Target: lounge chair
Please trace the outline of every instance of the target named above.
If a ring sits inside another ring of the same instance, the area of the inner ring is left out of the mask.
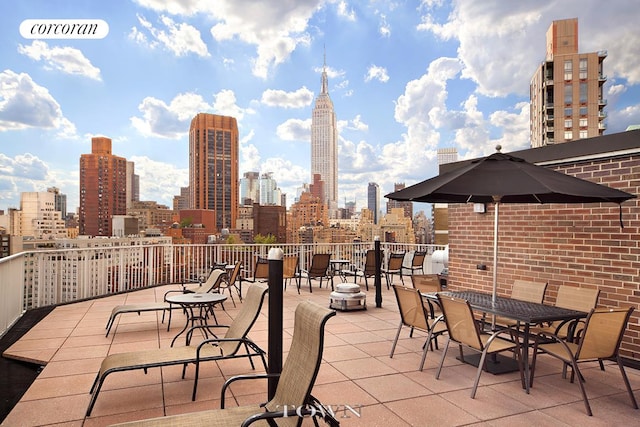
[[[240,276],[242,263],[241,261],[237,261],[233,266],[233,268],[229,270],[227,279],[222,282],[220,286],[220,292],[223,293],[228,290],[234,307],[236,307],[235,299],[233,297],[232,290],[235,289],[239,297],[240,301],[242,301]]]
[[[338,422],[328,410],[311,394],[320,366],[322,358],[325,323],[336,313],[309,301],[303,301],[296,307],[292,343],[281,373],[260,375],[243,375],[230,378],[224,384],[221,394],[221,409],[182,414],[130,422],[116,425],[122,427],[147,426],[161,427],[166,426],[245,426],[260,420],[259,425],[298,426],[302,425],[303,419],[300,415],[313,416],[316,426],[318,421],[314,417],[320,417],[331,426],[339,426]],[[254,405],[225,408],[225,394],[228,387],[237,381],[249,379],[255,382],[256,378],[274,378],[279,378],[273,398],[263,405]]]
[[[285,255],[283,259],[283,275],[284,287],[286,291],[287,282],[289,282],[292,280],[296,281],[296,284],[298,288],[297,280],[299,280],[298,270],[299,268],[299,259],[298,255],[294,255]]]
[[[90,415],[101,388],[107,376],[112,373],[141,369],[146,370],[150,368],[184,364],[182,377],[184,378],[188,363],[195,363],[195,376],[192,399],[195,400],[197,388],[200,363],[207,361],[216,361],[234,358],[248,357],[253,368],[253,356],[259,356],[266,370],[265,352],[261,349],[246,336],[258,317],[268,288],[267,284],[255,284],[250,287],[242,307],[234,319],[230,326],[212,325],[202,326],[207,329],[228,328],[223,338],[214,338],[205,340],[197,345],[188,345],[181,347],[174,347],[123,353],[116,353],[109,355],[103,360],[99,371],[90,390],[91,397],[86,416]],[[189,330],[187,340],[188,344],[194,331],[201,327],[197,326]],[[246,354],[240,352],[241,347],[245,348]]]
[[[415,274],[418,270],[424,274],[424,266],[423,268],[424,261],[426,257],[426,251],[415,251],[412,258],[411,265],[411,266],[407,268],[410,270],[410,274]]]
[[[393,275],[398,274],[402,283],[404,286],[403,273],[403,265],[405,254],[404,252],[397,252],[395,253],[391,253],[389,259],[387,263],[387,268],[382,270],[382,272],[385,276],[387,285],[387,289],[389,289],[391,284],[393,284]]]
[[[154,311],[163,311],[162,321],[164,322],[165,311],[169,311],[169,319],[167,323],[167,332],[170,328],[171,320],[171,310],[180,308],[169,303],[164,300],[161,302],[154,302],[134,304],[129,304],[117,305],[113,308],[105,328],[107,330],[105,336],[108,336],[117,316],[126,313],[137,313],[139,316],[141,312]],[[169,294],[174,292],[189,293],[211,292],[216,290],[220,285],[223,279],[224,270],[212,269],[205,282],[188,288],[185,284],[181,284],[182,289],[178,290],[170,290],[165,293],[164,298]]]
[[[365,286],[367,291],[369,290],[368,282],[368,278],[374,277],[376,273],[375,250],[370,249],[366,251],[365,259],[365,263],[364,268],[353,267],[352,269],[348,270],[342,270],[341,275],[345,277],[350,276],[354,276],[354,284],[358,278],[364,278],[365,282]],[[382,264],[383,254],[381,251],[380,260],[380,265]]]

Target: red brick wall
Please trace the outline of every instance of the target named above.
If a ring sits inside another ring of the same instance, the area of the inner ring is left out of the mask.
[[[598,307],[634,306],[635,310],[630,321],[622,346],[623,356],[640,360],[640,202],[636,198],[622,204],[624,228],[620,228],[618,204],[551,204],[547,205],[505,204],[499,206],[498,294],[509,296],[513,280],[520,279],[549,283],[545,296],[545,303],[554,304],[558,285],[568,285],[600,288]],[[473,213],[473,205],[449,204],[449,286],[452,290],[464,288],[490,292],[492,288],[493,271],[494,205],[489,205],[485,214]],[[640,196],[640,156],[635,156],[558,166],[554,169],[580,178],[610,186]],[[486,264],[487,270],[477,270],[477,264]]]

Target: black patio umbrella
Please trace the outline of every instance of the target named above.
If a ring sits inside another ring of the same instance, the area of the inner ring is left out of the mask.
[[[388,199],[407,201],[435,203],[495,203],[493,275],[493,298],[495,303],[497,283],[498,229],[499,207],[500,203],[582,203],[611,202],[619,205],[626,200],[637,197],[635,195],[548,169],[500,152],[501,147],[497,146],[497,152],[486,157],[475,160],[466,165],[403,189],[386,195]],[[620,219],[622,227],[622,210],[620,205]]]

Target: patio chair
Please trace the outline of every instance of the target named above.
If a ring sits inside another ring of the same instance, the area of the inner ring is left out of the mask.
[[[570,382],[573,382],[577,373],[579,386],[584,402],[587,414],[592,417],[592,411],[587,396],[584,385],[585,380],[580,371],[578,365],[584,362],[611,360],[617,363],[619,368],[633,407],[638,410],[638,405],[633,393],[620,356],[619,350],[633,307],[627,308],[605,309],[592,309],[587,317],[584,328],[581,332],[578,342],[569,342],[556,335],[542,333],[545,338],[552,338],[554,342],[541,344],[536,340],[532,361],[530,385],[533,384],[537,353],[544,353],[559,359],[563,362],[563,378],[566,378],[566,366],[570,366],[572,370]]]
[[[290,254],[292,255],[285,255],[283,259],[283,276],[284,288],[286,291],[286,284],[292,280],[299,280],[298,272],[299,264],[299,256]],[[299,285],[296,286],[299,288]]]
[[[316,417],[320,417],[331,426],[340,426],[334,415],[310,394],[316,379],[322,358],[325,325],[328,319],[335,315],[335,311],[327,309],[309,301],[303,301],[296,306],[292,343],[281,373],[260,375],[243,375],[229,378],[222,387],[220,409],[189,413],[118,424],[122,427],[147,426],[214,426],[247,426],[257,421],[261,425],[275,425],[283,427],[301,426],[303,422],[301,415],[314,416],[314,424],[318,426]],[[225,394],[229,386],[238,381],[271,378],[279,378],[273,399],[262,405],[256,404],[245,406],[225,408]]]
[[[390,353],[390,358],[392,358],[403,326],[410,327],[411,333],[411,337],[415,328],[428,334],[427,340],[424,344],[422,357],[419,368],[422,371],[429,346],[433,351],[433,343],[435,340],[435,347],[438,348],[437,338],[441,335],[447,332],[446,325],[442,321],[432,319],[424,305],[420,290],[399,285],[393,285],[393,287],[401,317],[401,319]]]
[[[371,249],[366,251],[365,257],[365,261],[364,268],[359,268],[356,266],[352,266],[352,269],[345,269],[341,271],[341,275],[345,277],[354,276],[354,282],[355,284],[358,278],[364,278],[365,282],[366,290],[369,291],[368,282],[368,278],[374,277],[376,273],[375,250]],[[380,259],[380,267],[382,264],[383,256],[383,252],[381,252]]]
[[[559,307],[587,312],[596,307],[600,291],[596,288],[583,288],[566,285],[561,285],[558,289],[555,305]],[[557,322],[549,324],[535,326],[530,328],[531,334],[548,333],[558,336],[563,339],[571,338],[577,327],[575,322]]]
[[[163,311],[162,323],[164,323],[165,312],[169,311],[169,318],[167,324],[167,332],[170,328],[171,322],[171,316],[172,310],[181,308],[169,303],[165,300],[161,302],[155,302],[132,304],[123,304],[114,306],[111,313],[105,328],[106,330],[106,337],[108,336],[117,316],[126,313],[137,313],[139,316],[141,312],[154,311]],[[165,293],[164,298],[169,294],[178,292],[183,293],[199,293],[216,291],[223,280],[224,274],[224,270],[212,269],[209,275],[204,283],[200,283],[193,287],[188,287],[184,284],[181,284],[182,289],[178,290],[170,290]]]
[[[319,279],[320,281],[319,287],[321,288],[323,279],[327,279],[328,282],[330,282],[332,291],[334,290],[333,277],[329,269],[330,265],[331,253],[317,253],[312,255],[311,265],[308,270],[300,270],[296,278],[298,281],[297,285],[298,293],[300,293],[301,283],[301,279],[306,279],[308,283],[310,292],[312,292],[311,279]]]
[[[269,268],[268,259],[263,257],[257,257],[251,277],[245,276],[240,280],[246,281],[252,283],[264,282],[268,281],[268,276]],[[249,273],[249,270],[246,270],[245,273]]]
[[[547,286],[547,282],[535,282],[520,280],[515,280],[513,284],[510,298],[524,301],[538,303],[542,304],[544,300],[544,297]],[[496,316],[495,321],[495,325],[499,327],[508,327],[513,326],[517,327],[520,325],[514,324],[513,319],[503,318],[505,317]]]
[[[241,288],[240,279],[239,280],[241,270],[242,262],[238,260],[234,265],[232,270],[228,274],[227,280],[222,281],[220,287],[220,292],[223,294],[226,288],[229,292],[229,295],[231,298],[234,307],[236,307],[235,301],[233,297],[232,291],[234,288],[238,295],[241,302],[242,302]]]
[[[418,270],[424,274],[424,270],[423,266],[426,255],[426,251],[414,251],[410,267],[408,267],[411,275],[415,274]]]
[[[387,262],[387,268],[382,270],[382,272],[385,276],[387,285],[387,289],[390,289],[390,286],[393,282],[393,275],[398,274],[402,283],[404,286],[403,273],[403,264],[405,253],[403,252],[397,252],[395,253],[391,253],[389,258]]]
[[[413,287],[418,290],[421,294],[426,293],[430,294],[439,292],[443,289],[439,278],[437,274],[423,274],[419,275],[411,275],[411,279]],[[423,305],[428,308],[432,319],[441,313],[440,307],[431,303],[431,300],[423,298]]]
[[[489,333],[480,330],[478,323],[475,321],[472,309],[468,301],[453,297],[444,297],[438,293],[438,299],[448,330],[447,339],[439,366],[436,373],[436,380],[439,378],[451,340],[459,345],[460,359],[464,362],[463,346],[481,354],[473,387],[471,393],[471,398],[475,397],[481,374],[484,368],[487,355],[493,355],[501,352],[512,351],[516,353],[522,384],[524,388],[524,376],[519,342],[516,338],[514,331],[508,328]],[[509,340],[499,336],[509,334]]]
[[[254,370],[253,356],[259,356],[266,370],[265,352],[246,336],[258,318],[268,288],[267,284],[255,284],[249,288],[245,301],[238,313],[229,326],[216,325],[196,326],[190,329],[187,335],[187,345],[182,347],[175,347],[111,354],[104,358],[99,371],[90,390],[91,397],[86,416],[90,415],[105,379],[112,373],[142,369],[146,372],[150,368],[183,364],[182,378],[184,379],[187,366],[191,363],[195,363],[195,376],[193,389],[192,400],[195,400],[198,382],[200,363],[208,361],[218,361],[227,359],[248,357],[252,368]],[[201,328],[213,329],[218,328],[227,328],[223,338],[216,338],[206,339],[195,346],[190,344],[193,332]],[[245,348],[245,352],[240,352],[241,348]]]

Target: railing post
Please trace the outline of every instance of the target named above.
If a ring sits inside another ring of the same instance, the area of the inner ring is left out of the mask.
[[[268,315],[268,374],[278,374],[282,372],[283,330],[283,250],[280,248],[273,248],[269,250],[268,260],[269,266],[268,289],[269,300]],[[278,382],[278,378],[268,378],[268,399],[270,400],[274,397]]]

